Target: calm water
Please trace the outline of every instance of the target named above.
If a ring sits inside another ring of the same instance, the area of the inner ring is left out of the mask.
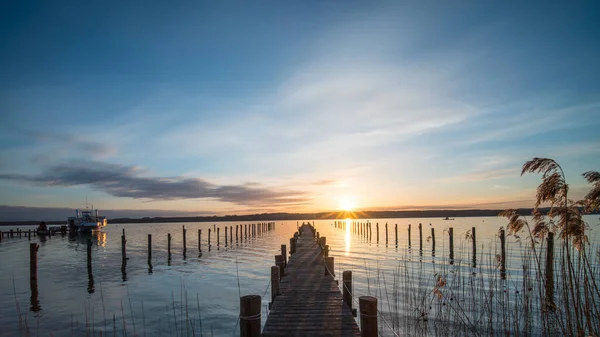
[[[0,246],[0,336],[31,335],[77,336],[85,334],[158,336],[167,335],[211,336],[238,335],[239,294],[267,294],[263,298],[263,325],[266,319],[266,306],[270,298],[269,282],[271,265],[282,244],[287,244],[296,228],[297,221],[275,222],[275,229],[259,236],[225,245],[223,227],[232,225],[235,238],[235,225],[252,223],[215,223],[221,230],[221,245],[217,248],[214,231],[212,235],[212,250],[208,252],[207,233],[214,223],[143,224],[110,224],[103,233],[93,236],[93,259],[92,275],[88,274],[86,263],[86,237],[55,236],[45,241],[35,238],[30,241],[39,243],[39,311],[31,311],[31,292],[29,280],[29,243],[27,239],[4,239]],[[335,270],[340,279],[342,270],[353,270],[355,296],[372,295],[379,297],[380,310],[386,319],[381,324],[382,335],[408,334],[402,326],[434,314],[436,303],[411,293],[414,286],[430,294],[436,286],[436,273],[497,274],[495,257],[499,248],[498,229],[507,224],[503,218],[458,218],[453,221],[429,218],[425,219],[372,219],[372,240],[353,233],[334,228],[331,220],[314,221],[317,229],[327,240],[335,260]],[[502,285],[509,292],[519,288],[523,262],[522,246],[512,237],[507,237],[507,269],[509,281]],[[128,261],[125,275],[121,269],[120,237],[122,228],[126,228]],[[477,228],[477,267],[472,269],[471,241],[465,237],[472,226]],[[448,227],[454,227],[454,265],[449,265]],[[153,234],[152,269],[150,273],[147,261],[147,234]],[[187,228],[187,259],[182,256],[182,225]],[[167,232],[172,234],[172,258],[169,265],[167,255]],[[202,229],[202,256],[198,257],[197,229]],[[423,223],[423,249],[419,250],[418,223]],[[598,222],[598,216],[587,216],[586,220],[594,230]],[[435,228],[436,250],[432,252],[431,228]],[[412,223],[411,248],[408,247],[407,228]],[[464,311],[477,311],[476,305],[465,304]],[[395,243],[394,224],[398,224],[398,244]],[[591,230],[591,242],[598,243],[598,236]],[[385,243],[385,222],[388,222],[388,244]],[[376,222],[380,230],[380,240],[376,242]]]

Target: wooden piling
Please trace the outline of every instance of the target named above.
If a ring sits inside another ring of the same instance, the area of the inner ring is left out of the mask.
[[[238,229],[239,225],[236,225],[236,242],[238,242]]]
[[[259,337],[261,333],[261,297],[257,295],[247,295],[240,298],[240,313],[239,317],[240,331],[240,337]]]
[[[230,244],[234,243],[233,242],[233,226],[230,226]]]
[[[334,257],[325,257],[324,259],[325,263],[325,267],[324,274],[326,275],[331,274],[332,277],[335,277],[334,262]]]
[[[217,245],[219,248],[220,244],[220,228],[217,228]]]
[[[185,226],[183,226],[183,254],[184,260],[186,257],[187,248],[186,239],[186,235],[187,229],[186,231]]]
[[[377,222],[376,224],[376,241],[378,244],[379,240],[379,226]]]
[[[271,302],[269,306],[269,310],[276,297],[280,295],[280,270],[279,266],[272,266],[271,269]]]
[[[168,258],[170,261],[171,257],[171,242],[172,238],[170,233],[168,233],[168,238],[167,236],[168,242]]]
[[[92,265],[92,240],[88,238],[87,241],[87,266],[88,270],[91,269]]]
[[[225,230],[224,232],[225,238],[224,236],[225,240],[225,245],[227,248],[228,242],[228,233],[227,226],[225,226]]]
[[[287,266],[287,248],[285,244],[282,244],[281,247],[281,254],[283,257],[284,266]]]
[[[208,232],[208,240],[207,242],[209,250],[210,252],[211,244],[211,230],[209,227]]]
[[[122,257],[122,265],[123,269],[126,264],[127,257],[126,256],[126,242],[125,229],[122,229],[121,243]]]
[[[418,226],[419,232],[419,250],[422,251],[422,225],[420,222]]]
[[[395,224],[395,245],[398,246],[398,226],[399,225]]]
[[[388,224],[386,221],[385,228],[385,240],[387,246],[388,243]]]
[[[323,255],[324,257],[328,257],[329,255],[329,245],[324,245],[323,250]]]
[[[408,227],[408,247],[410,250],[411,246],[411,224],[409,224]]]
[[[550,232],[549,231],[547,239],[547,245],[545,281],[545,302],[546,308],[553,311],[557,308],[554,302],[554,233]]]
[[[372,296],[359,296],[359,302],[361,333],[361,337],[378,337],[377,312],[377,298]]]
[[[506,267],[505,263],[506,259],[505,244],[505,230],[501,229],[499,234],[500,238],[501,250],[501,263],[500,267],[501,279],[506,279]]]
[[[202,240],[202,230],[200,229],[198,229],[198,246],[199,256],[203,255],[202,254],[201,242]]]
[[[148,234],[148,245],[147,250],[148,260],[148,264],[150,267],[151,269],[152,262],[151,264],[152,258],[152,235],[150,234]]]
[[[280,269],[280,279],[284,277],[285,275],[285,268],[284,257],[281,255],[275,255],[275,265],[279,267]]]
[[[449,256],[450,260],[450,264],[453,264],[454,260],[454,242],[453,237],[454,239],[453,232],[453,227],[450,227],[449,230],[449,248],[450,252]]]
[[[37,269],[38,261],[37,254],[39,247],[36,243],[30,243],[30,280],[34,281],[33,280],[37,281],[38,276],[37,272],[38,268]]]
[[[344,302],[348,307],[351,311],[354,317],[356,317],[356,311],[353,307],[352,296],[353,289],[352,282],[352,271],[343,271],[343,300]]]
[[[472,233],[471,231],[472,239],[472,243],[473,261],[473,266],[475,269],[476,265],[476,256],[477,252],[476,245],[476,228],[474,227],[472,227]]]
[[[436,243],[435,238],[435,229],[433,228],[431,228],[432,247],[432,253],[434,256],[435,252]]]
[[[291,238],[290,239],[290,255],[294,254],[296,250],[296,241],[294,237],[293,237]]]
[[[1,230],[0,232],[0,242],[2,242],[3,237],[3,233]]]

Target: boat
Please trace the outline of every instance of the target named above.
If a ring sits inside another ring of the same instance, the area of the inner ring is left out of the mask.
[[[456,219],[452,218],[447,217],[442,220],[454,220]]]
[[[87,209],[82,211],[76,210],[76,217],[67,217],[67,223],[69,227],[69,230],[71,233],[76,232],[90,232],[99,231],[107,225],[107,220],[105,216],[98,216],[98,209],[93,209],[93,205],[91,210]]]
[[[51,234],[51,232],[44,221],[42,221],[36,230],[38,236],[49,235]]]

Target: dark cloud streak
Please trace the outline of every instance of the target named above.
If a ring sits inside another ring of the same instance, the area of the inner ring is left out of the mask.
[[[216,185],[201,179],[177,177],[173,178],[163,177],[145,177],[140,175],[140,170],[135,167],[118,165],[99,162],[84,162],[86,163],[52,166],[39,175],[7,174],[0,174],[0,179],[27,183],[40,186],[59,186],[66,187],[86,185],[90,186],[96,190],[104,192],[116,197],[153,200],[212,199],[241,205],[256,206],[268,204],[273,205],[286,205],[306,202],[308,200],[303,192],[291,191],[279,191],[254,185]]]

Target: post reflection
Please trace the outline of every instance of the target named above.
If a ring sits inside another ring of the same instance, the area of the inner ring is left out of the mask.
[[[345,225],[346,230],[345,235],[345,256],[349,256],[351,247],[351,219],[346,219],[345,221],[346,227]]]

